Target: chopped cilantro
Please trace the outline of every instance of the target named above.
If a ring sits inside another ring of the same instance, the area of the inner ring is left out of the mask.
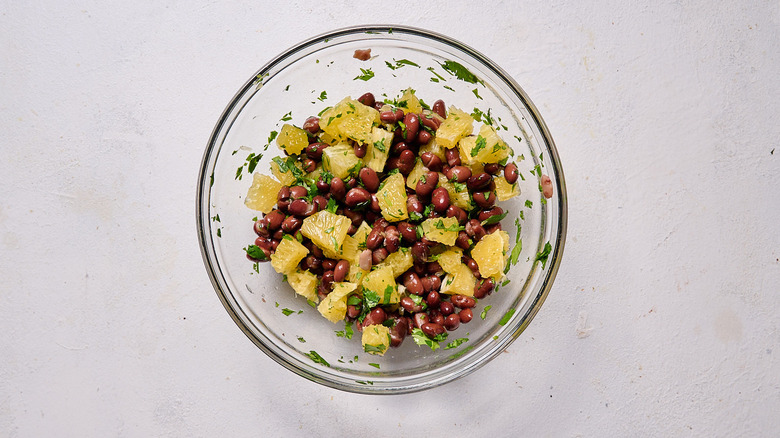
[[[467,338],[458,338],[448,343],[444,348],[445,349],[449,349],[456,348],[465,342],[466,342],[470,339]]]
[[[306,356],[313,360],[316,364],[317,363],[330,367],[330,364],[321,356],[320,356],[316,351],[312,350],[308,353],[306,353]]]
[[[487,305],[480,314],[481,319],[484,320],[486,319],[487,313],[492,307],[491,305]]]
[[[551,251],[551,246],[548,240],[545,245],[542,251],[539,252],[535,257],[535,261],[541,261],[542,265],[542,268],[544,268],[549,255]]]
[[[491,216],[482,222],[481,225],[486,226],[484,225],[489,225],[498,223],[507,216],[508,212],[508,211],[505,212],[499,215],[495,215]]]
[[[525,207],[530,208],[534,207],[533,206],[533,202],[530,200],[526,200],[525,203]]]
[[[295,313],[295,311],[288,308],[284,308],[283,307],[282,312],[285,316],[289,316],[290,314]]]
[[[425,345],[429,346],[432,350],[436,350],[440,347],[439,343],[429,337],[419,328],[412,329],[412,337],[416,344],[421,345]]]
[[[440,62],[441,67],[446,71],[451,74],[455,76],[459,79],[469,83],[483,83],[477,76],[472,73],[465,67],[459,63],[454,61],[449,60],[441,64]]]
[[[268,259],[264,251],[259,247],[255,245],[250,245],[244,249],[248,256],[254,259],[259,260],[266,260]]]
[[[374,72],[369,68],[370,69],[365,69],[361,68],[360,71],[361,69],[362,74],[357,76],[352,80],[358,80],[367,81],[374,77]]]
[[[380,365],[377,363],[368,363],[368,365],[372,366],[378,369],[380,369]]]
[[[323,100],[327,99],[327,93],[326,91],[322,91],[317,99],[320,101],[325,101]]]
[[[298,341],[302,343],[306,343],[306,341],[303,337],[299,336],[297,336]]]
[[[473,89],[472,91],[477,98],[481,100],[484,99],[479,95],[478,90],[477,88]]]
[[[345,324],[345,327],[343,331],[337,331],[335,332],[338,337],[343,337],[347,339],[352,339],[352,337],[354,333],[351,322],[347,321]]]
[[[509,309],[504,315],[499,322],[499,325],[504,326],[511,318],[515,311],[515,309]]]
[[[291,111],[287,113],[281,118],[281,121],[288,121],[292,120],[291,113],[293,111]]]
[[[477,136],[477,137],[475,146],[470,153],[471,157],[476,157],[480,150],[486,147],[486,139],[484,138],[480,135]]]

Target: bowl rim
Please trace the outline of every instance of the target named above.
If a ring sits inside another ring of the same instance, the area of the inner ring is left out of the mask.
[[[196,222],[201,255],[211,282],[223,306],[241,331],[258,347],[273,360],[294,373],[307,379],[332,388],[348,392],[368,394],[395,394],[416,392],[435,387],[456,380],[477,370],[493,359],[519,337],[536,315],[549,294],[561,263],[566,238],[568,221],[568,205],[565,179],[558,152],[548,128],[537,108],[519,84],[502,68],[475,49],[457,40],[439,33],[406,25],[387,25],[374,24],[338,28],[306,39],[286,49],[269,61],[235,93],[221,114],[211,133],[202,158],[198,178],[196,198]],[[426,381],[390,387],[354,384],[348,385],[322,377],[312,367],[308,370],[289,360],[283,354],[279,354],[251,332],[231,303],[217,278],[221,271],[212,263],[211,256],[216,257],[213,245],[210,239],[208,215],[210,189],[205,182],[214,174],[209,174],[209,166],[220,133],[223,129],[228,117],[248,90],[256,85],[256,78],[260,78],[292,55],[311,46],[337,37],[363,34],[369,37],[373,34],[386,35],[394,33],[405,34],[434,40],[461,51],[484,65],[498,76],[524,104],[529,112],[533,123],[539,130],[555,176],[553,182],[557,191],[557,229],[552,230],[551,238],[555,238],[555,245],[548,259],[550,263],[545,275],[540,280],[542,287],[537,293],[521,322],[511,333],[487,351],[481,360],[471,363],[458,373],[433,376],[435,369],[425,372],[426,377],[435,377]]]

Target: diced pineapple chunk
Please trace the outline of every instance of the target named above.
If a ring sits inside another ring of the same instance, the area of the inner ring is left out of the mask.
[[[284,124],[276,139],[277,144],[279,148],[285,151],[290,155],[300,154],[301,151],[309,145],[307,132],[302,129],[289,124]]]
[[[461,262],[460,266],[457,266],[454,274],[448,273],[443,280],[440,292],[448,294],[459,294],[469,296],[473,296],[476,283],[476,279],[473,274],[470,268]]]
[[[474,120],[469,114],[451,105],[449,109],[447,118],[442,123],[436,133],[437,143],[445,148],[453,148],[457,146],[460,139],[472,133]]]
[[[379,113],[376,109],[362,104],[356,100],[347,97],[335,106],[326,110],[320,117],[320,128],[330,136],[344,140],[350,139],[367,144],[372,141],[372,126],[380,124]]]
[[[352,236],[357,242],[360,249],[365,249],[365,245],[368,234],[372,231],[372,228],[367,222],[363,221],[358,228],[358,229]]]
[[[407,176],[406,181],[406,186],[413,190],[416,190],[416,186],[422,175],[426,174],[428,170],[422,163],[422,161],[418,158],[416,158],[416,162],[413,168]]]
[[[254,173],[252,184],[248,190],[244,203],[248,208],[268,214],[277,203],[277,195],[282,186],[279,182],[268,176],[258,173]]]
[[[431,141],[426,144],[419,147],[418,155],[422,156],[421,155],[426,152],[430,152],[439,157],[442,161],[446,163],[445,148],[436,140],[435,136]]]
[[[508,234],[502,229],[491,234],[485,235],[474,247],[471,252],[471,256],[478,265],[481,276],[486,278],[491,277],[497,280],[502,277],[506,262],[505,239],[508,243]],[[502,237],[502,233],[506,234],[506,238]]]
[[[336,323],[344,319],[346,315],[348,295],[357,288],[357,284],[349,282],[337,282],[333,284],[333,290],[320,303],[317,308],[322,315],[331,322]]]
[[[324,250],[322,251],[327,257],[346,260],[351,264],[359,264],[359,255],[362,250],[359,249],[359,243],[354,237],[347,235],[344,239],[339,251],[334,253]]]
[[[363,294],[366,299],[378,300],[380,304],[389,304],[398,303],[400,299],[392,265],[378,265],[375,269],[369,272],[363,279]]]
[[[388,349],[391,341],[390,338],[389,328],[381,324],[374,324],[365,327],[362,334],[361,341],[365,352],[377,355],[384,355]]]
[[[404,178],[402,174],[396,173],[385,179],[383,187],[377,193],[377,198],[383,217],[390,222],[397,222],[408,218],[407,203],[407,198]]]
[[[334,214],[327,210],[323,210],[304,219],[301,229],[302,234],[325,252],[336,254],[341,248],[351,224],[351,220],[345,216]]]
[[[509,184],[503,176],[494,178],[494,180],[496,187],[495,191],[496,195],[498,201],[505,201],[514,197],[520,195],[520,189],[517,183],[513,184]]]
[[[464,209],[468,211],[472,209],[471,201],[467,186],[463,183],[453,183],[447,180],[445,175],[440,173],[439,175],[438,186],[446,189],[449,195],[451,203],[456,206]]]
[[[286,166],[288,166],[286,162],[282,162],[286,169],[282,171],[278,162],[276,161],[272,161],[270,167],[273,174],[283,186],[290,186],[294,183],[296,179],[291,170]]]
[[[277,247],[275,251],[271,256],[271,264],[276,272],[287,275],[295,271],[301,260],[309,253],[308,249],[290,235],[284,235]]]
[[[488,125],[483,125],[480,129],[479,133],[476,137],[472,136],[461,139],[458,145],[460,150],[461,161],[469,164],[476,163],[496,163],[508,157],[509,151],[507,144],[499,137],[494,128]]]
[[[366,154],[363,160],[368,167],[379,173],[383,172],[392,144],[394,134],[384,129],[375,126],[372,130],[372,141],[367,144]]]
[[[403,95],[399,98],[397,102],[397,106],[403,110],[405,114],[410,113],[420,114],[423,109],[419,99],[414,93],[414,89],[409,88],[404,91]]]
[[[455,274],[458,270],[462,262],[462,249],[455,247],[453,247],[438,255],[437,261],[444,271],[451,274]]]
[[[358,264],[351,264],[349,271],[346,277],[348,281],[361,285],[369,271],[364,270],[360,268]]]
[[[397,277],[409,269],[413,266],[413,257],[410,250],[407,248],[402,248],[391,254],[381,263],[377,266],[387,266],[391,267],[394,277]]]
[[[309,271],[303,271],[297,269],[293,272],[287,274],[287,280],[296,293],[303,296],[308,300],[316,302],[318,300],[316,291],[318,283],[317,276]]]
[[[361,163],[361,159],[355,155],[353,147],[345,142],[343,142],[323,149],[322,160],[323,169],[330,172],[333,176],[344,179]]]
[[[447,218],[430,218],[425,220],[421,224],[423,235],[430,240],[445,244],[451,246],[455,244],[459,230],[459,224],[457,218],[453,217]]]

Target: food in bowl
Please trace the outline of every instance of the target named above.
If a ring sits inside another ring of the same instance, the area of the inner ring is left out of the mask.
[[[492,293],[516,259],[522,244],[518,241],[510,246],[510,237],[500,221],[508,214],[496,203],[519,196],[519,173],[512,149],[500,135],[501,125],[490,117],[488,108],[473,115],[437,99],[430,107],[410,87],[397,98],[379,100],[371,91],[355,99],[348,97],[301,122],[300,127],[286,122],[274,140],[284,155],[273,158],[268,173],[255,172],[245,200],[246,206],[261,213],[252,225],[258,238],[244,249],[252,263],[269,262],[297,294],[302,296],[332,323],[345,322],[341,336],[352,337],[355,328],[362,333],[361,341],[364,352],[382,356],[392,347],[398,347],[409,334],[417,344],[435,348],[462,325],[473,321],[476,303]],[[463,338],[447,344],[452,348],[463,342]]]

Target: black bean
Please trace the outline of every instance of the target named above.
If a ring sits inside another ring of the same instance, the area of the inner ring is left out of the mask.
[[[432,322],[428,322],[423,324],[420,328],[426,335],[432,338],[442,334],[446,332],[446,329],[440,324]]]

